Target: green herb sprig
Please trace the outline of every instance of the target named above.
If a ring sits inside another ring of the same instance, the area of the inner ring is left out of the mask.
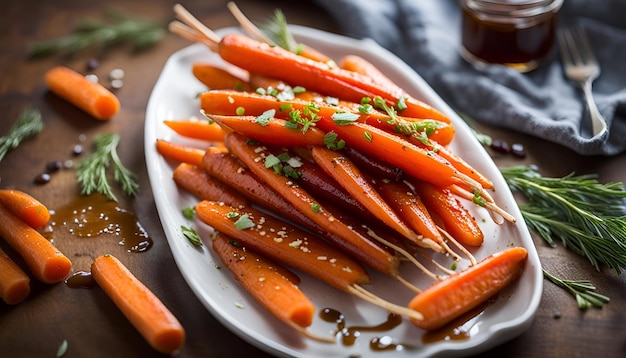
[[[113,175],[114,181],[121,185],[122,190],[126,195],[131,196],[136,195],[139,189],[139,185],[137,181],[136,175],[123,165],[117,152],[117,148],[121,137],[117,134],[98,134],[94,139],[94,152],[80,161],[77,166],[76,173],[78,181],[81,186],[81,194],[88,195],[94,192],[101,193],[111,200],[118,201],[107,178],[107,169],[113,164]]]
[[[119,14],[110,13],[108,16],[109,22],[101,22],[93,20],[82,20],[73,33],[61,37],[32,44],[29,49],[29,54],[34,58],[40,58],[59,53],[64,53],[73,56],[84,50],[96,48],[101,50],[118,44],[127,43],[131,44],[137,51],[149,48],[159,42],[167,33],[165,25],[130,18]]]
[[[545,277],[556,285],[565,289],[573,295],[576,299],[579,309],[585,309],[593,307],[598,308],[602,308],[604,304],[610,302],[610,298],[595,292],[596,288],[589,280],[573,280],[561,279],[553,275],[547,271],[543,270],[544,277]]]
[[[10,150],[17,148],[22,141],[39,133],[43,130],[45,126],[42,120],[41,114],[39,110],[31,108],[28,108],[21,114],[5,136],[0,137],[0,162]]]
[[[626,216],[624,212],[626,194],[623,183],[618,182],[601,184],[591,175],[576,176],[572,174],[559,178],[542,177],[537,171],[527,166],[516,166],[500,170],[511,189],[525,195],[529,202],[520,206],[522,214],[527,225],[537,231],[543,239],[551,245],[555,245],[553,237],[558,237],[566,247],[587,258],[596,269],[600,269],[600,264],[605,264],[619,274],[622,269],[626,269]]]

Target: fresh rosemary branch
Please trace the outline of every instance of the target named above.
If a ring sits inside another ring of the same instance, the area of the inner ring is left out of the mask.
[[[80,22],[76,30],[71,34],[54,39],[35,43],[30,46],[29,51],[31,57],[36,58],[45,57],[57,53],[65,53],[71,56],[89,48],[96,48],[103,49],[113,45],[124,43],[129,43],[137,50],[142,50],[154,45],[164,37],[167,32],[164,25],[133,19],[116,14],[109,14],[110,23],[105,23],[92,20],[84,20]]]
[[[94,152],[79,162],[76,171],[77,178],[81,186],[83,195],[88,195],[94,192],[101,193],[111,200],[117,201],[117,197],[114,195],[113,190],[107,178],[107,169],[112,163],[114,172],[113,176],[115,181],[121,185],[123,191],[126,195],[133,196],[138,192],[139,186],[136,180],[135,174],[125,167],[118,156],[117,149],[120,139],[119,134],[99,134],[94,139]]]
[[[576,299],[579,309],[586,309],[591,307],[602,308],[604,304],[609,302],[610,298],[595,292],[596,288],[589,280],[571,280],[561,279],[551,274],[544,269],[543,272],[545,278],[546,278],[555,284],[565,289],[573,295]]]
[[[539,233],[544,240],[554,246],[553,237],[557,237],[568,247],[589,260],[596,269],[600,269],[600,264],[605,264],[620,274],[622,269],[626,269],[626,224],[625,203],[626,193],[623,183],[618,182],[602,184],[590,175],[575,176],[571,174],[561,178],[549,178],[541,176],[538,172],[527,166],[518,166],[500,170],[511,189],[523,193],[530,202],[520,206],[525,222]]]
[[[0,162],[9,151],[17,147],[23,140],[39,133],[43,130],[45,126],[42,120],[40,111],[32,108],[28,108],[21,114],[5,136],[0,137]]]

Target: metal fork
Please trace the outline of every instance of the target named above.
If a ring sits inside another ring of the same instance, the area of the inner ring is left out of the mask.
[[[593,136],[594,137],[600,136],[605,133],[607,129],[607,125],[604,119],[598,110],[592,95],[592,83],[600,75],[600,68],[591,49],[585,32],[582,27],[578,26],[572,29],[561,29],[558,33],[558,41],[560,46],[562,62],[564,66],[565,74],[569,79],[576,82],[582,87],[590,114]]]

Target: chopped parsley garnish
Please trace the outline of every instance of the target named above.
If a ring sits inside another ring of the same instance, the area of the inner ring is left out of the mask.
[[[324,139],[324,144],[325,144],[327,148],[334,150],[339,150],[344,148],[345,146],[345,141],[343,140],[339,140],[338,137],[337,133],[333,132],[329,132],[325,134]]]
[[[189,241],[191,243],[195,246],[202,246],[202,242],[200,237],[198,233],[193,229],[185,226],[181,226],[181,231],[182,233]]]
[[[236,220],[234,224],[236,229],[239,230],[243,230],[247,229],[252,228],[255,226],[254,222],[250,219],[248,214],[243,214],[245,215],[242,215]]]
[[[332,118],[335,124],[340,125],[348,125],[353,123],[358,120],[360,116],[358,114],[346,112],[337,112],[332,115]]]
[[[264,126],[268,125],[271,120],[275,115],[275,110],[273,109],[269,109],[271,110],[267,110],[260,115],[256,117],[256,121],[259,125]]]

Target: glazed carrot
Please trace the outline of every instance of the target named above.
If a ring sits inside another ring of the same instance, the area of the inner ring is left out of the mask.
[[[293,99],[279,99],[274,96],[227,90],[214,90],[200,94],[201,107],[206,113],[222,115],[235,115],[240,108],[245,109],[246,115],[259,115],[270,109],[275,109],[276,118],[289,119],[293,111],[306,112],[313,108],[320,117],[331,118],[336,112],[348,112],[359,116],[358,122],[364,122],[388,132],[397,134],[399,125],[423,127],[428,130],[428,138],[433,140],[442,145],[446,145],[453,139],[455,132],[454,127],[447,123],[430,119],[426,120],[399,116],[393,119],[387,114],[374,109],[365,114],[359,111],[359,103],[340,101],[336,104],[325,104],[325,97],[308,91],[295,95]]]
[[[27,224],[35,229],[41,228],[48,223],[50,217],[50,213],[47,207],[31,195],[19,190],[3,189],[0,192],[0,205],[4,205],[9,210]]]
[[[292,184],[294,180],[276,172],[271,168],[266,168],[264,160],[271,153],[261,145],[254,145],[247,142],[246,138],[236,133],[231,133],[226,138],[226,142],[234,155],[239,159],[264,182],[278,192],[283,198],[291,203],[296,209],[322,227],[333,233],[343,240],[333,243],[356,257],[362,262],[380,271],[393,277],[398,275],[397,271],[399,263],[398,258],[393,256],[379,246],[331,215],[328,211],[321,208],[318,202],[307,192],[303,188]]]
[[[185,330],[176,318],[156,295],[136,277],[114,256],[106,254],[94,259],[91,268],[91,273],[96,282],[111,299],[124,315],[154,349],[162,353],[170,354],[180,350],[184,344],[185,336]]]
[[[26,273],[0,248],[0,297],[8,304],[12,305],[17,304],[25,300],[28,296],[30,292],[30,279]]]
[[[120,108],[120,103],[116,95],[111,92],[98,83],[91,82],[84,76],[69,68],[61,66],[57,66],[47,71],[45,75],[45,80],[50,90],[62,98],[68,101],[97,119],[102,120],[107,120],[116,114]]]
[[[312,154],[315,162],[337,181],[341,186],[366,208],[371,212],[373,216],[377,217],[388,226],[412,242],[418,245],[430,248],[436,251],[443,251],[442,247],[431,240],[421,240],[421,237],[408,227],[403,220],[399,217],[374,188],[370,182],[350,160],[337,151],[321,147],[312,147]]]
[[[439,231],[436,224],[419,196],[413,192],[411,188],[403,182],[395,182],[384,180],[376,180],[374,186],[381,196],[388,204],[401,218],[410,227],[417,233],[423,236],[419,241],[424,243],[420,246],[434,246],[445,247],[444,240]],[[433,240],[434,244],[428,242]]]
[[[250,207],[236,208],[221,203],[210,201],[202,201],[196,205],[196,213],[199,219],[212,227],[217,231],[240,241],[246,246],[258,253],[268,258],[302,271],[334,287],[345,292],[350,285],[360,285],[369,283],[370,279],[362,265],[341,251],[318,238],[276,218],[267,215]],[[245,220],[251,225],[243,227],[237,225]]]
[[[350,54],[342,57],[339,64],[341,68],[368,76],[377,82],[384,84],[390,88],[396,87],[396,91],[400,91],[402,90],[377,67],[372,63],[364,58],[356,55]]]
[[[400,168],[390,166],[385,163],[375,160],[370,156],[366,155],[352,147],[348,147],[343,149],[345,153],[354,163],[373,177],[377,178],[380,180],[385,180],[397,182],[403,180],[404,174]]]
[[[222,129],[218,124],[203,120],[165,120],[162,122],[177,133],[185,137],[209,141],[212,142],[218,142],[223,141],[225,135]]]
[[[218,181],[212,179],[202,168],[185,163],[181,163],[174,169],[173,178],[177,185],[193,194],[200,199],[205,200],[213,200],[227,203],[236,207],[247,204],[246,199],[230,190],[227,186]]]
[[[190,164],[200,166],[202,165],[202,161],[205,151],[194,147],[176,143],[162,139],[157,139],[156,145],[157,151],[164,157],[179,162],[189,163]]]
[[[294,324],[302,328],[310,326],[313,321],[315,313],[315,307],[305,294],[289,279],[282,273],[287,270],[278,263],[265,258],[246,248],[248,246],[219,233],[213,240],[212,246],[223,264],[232,272],[234,278],[263,306],[281,321],[293,327]]]
[[[39,280],[45,283],[56,283],[61,281],[71,272],[72,266],[71,261],[40,233],[25,223],[2,205],[0,205],[0,236],[23,258],[32,274]]]
[[[449,118],[431,106],[412,97],[403,91],[398,91],[397,87],[390,88],[383,83],[377,82],[365,75],[335,67],[297,55],[277,46],[272,46],[252,39],[244,35],[234,33],[225,35],[219,43],[217,49],[221,57],[227,62],[253,73],[257,73],[283,80],[289,83],[301,86],[313,91],[358,103],[365,97],[373,98],[379,96],[387,101],[389,105],[394,106],[403,98],[407,108],[400,113],[407,116],[440,120],[450,122]]]
[[[447,189],[438,187],[425,182],[413,181],[415,189],[426,206],[431,213],[441,220],[446,231],[454,238],[465,245],[476,246],[482,245],[484,238],[484,234],[473,217],[456,197]]]
[[[230,116],[214,115],[208,114],[209,117],[221,126],[242,134],[247,137],[270,145],[279,145],[288,147],[293,146],[324,145],[324,139],[325,133],[315,127],[311,127],[304,131],[296,127],[289,126],[290,122],[282,119],[274,118],[272,113],[269,111],[267,115],[259,116]]]
[[[420,311],[425,318],[419,321],[411,320],[416,326],[429,331],[440,328],[452,320],[482,303],[511,283],[520,275],[523,270],[527,256],[527,251],[520,247],[513,247],[494,254],[484,259],[477,264],[450,276],[436,283],[414,297],[409,303],[409,307]]]
[[[220,68],[208,63],[194,63],[192,66],[192,72],[196,79],[197,79],[210,89],[229,89],[247,91],[251,89],[246,79],[239,77],[224,69]]]
[[[211,226],[217,231],[240,241],[255,252],[279,263],[302,271],[338,289],[349,293],[394,312],[416,319],[421,318],[420,312],[391,303],[365,290],[362,285],[370,282],[369,276],[361,264],[335,246],[329,244],[313,235],[287,223],[249,207],[236,209],[220,203],[207,201],[202,201],[196,205],[196,215],[204,222]]]

